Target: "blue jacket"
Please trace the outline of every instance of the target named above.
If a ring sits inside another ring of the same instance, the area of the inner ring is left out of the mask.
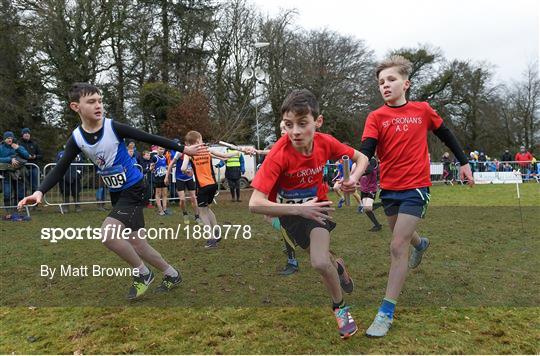
[[[0,143],[0,163],[11,163],[12,158],[17,157],[15,156],[20,156],[25,159],[29,159],[29,155],[26,149],[21,145],[20,144],[17,150],[16,150],[9,146],[4,142],[3,141],[1,145]]]

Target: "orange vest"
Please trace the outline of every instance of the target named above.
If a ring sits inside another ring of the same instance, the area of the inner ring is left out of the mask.
[[[196,180],[199,187],[202,187],[213,184],[217,184],[214,178],[214,173],[212,167],[212,159],[210,153],[205,155],[200,155],[191,157],[192,164]]]

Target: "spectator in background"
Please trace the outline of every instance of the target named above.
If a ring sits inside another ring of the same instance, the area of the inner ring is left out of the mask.
[[[454,181],[453,173],[451,169],[452,159],[451,161],[449,152],[445,152],[442,157],[441,161],[443,165],[443,173],[442,178],[444,179],[444,183],[448,185],[448,184],[453,185],[453,179]]]
[[[4,177],[3,181],[4,203],[5,206],[15,206],[19,200],[24,199],[24,164],[30,156],[24,147],[14,142],[15,138],[12,131],[6,131],[3,135],[4,140],[0,147],[0,163],[2,163],[2,167],[0,169]],[[12,198],[12,193],[16,193],[16,200]]]
[[[496,158],[491,161],[488,161],[487,164],[487,171],[490,172],[497,172],[499,167],[499,163]]]
[[[479,167],[478,168],[480,172],[485,172],[486,170],[487,161],[487,157],[483,151],[480,151],[479,155],[478,156],[478,163]]]
[[[145,181],[145,186],[144,203],[147,208],[153,208],[153,206],[149,199],[152,197],[153,188],[152,169],[153,167],[151,158],[150,151],[145,150],[142,155],[142,159],[141,163],[142,171]]]
[[[244,158],[243,154],[236,150],[227,147],[227,153],[232,154],[236,154],[237,156],[229,158],[225,163],[226,169],[225,174],[225,178],[227,179],[231,196],[231,202],[241,202],[240,195],[240,181],[241,177],[245,172],[245,165]]]
[[[514,157],[510,154],[508,149],[505,149],[504,153],[501,156],[501,162],[504,162],[513,161],[513,159]]]
[[[470,156],[469,160],[469,164],[472,172],[478,171],[478,166],[477,168],[478,162],[478,151],[471,151],[469,156]]]
[[[139,163],[136,158],[135,155],[135,149],[133,148],[128,148],[127,150],[128,154],[131,158],[132,161],[134,165]]]
[[[501,170],[504,172],[512,172],[513,169],[511,165],[508,161],[507,161],[503,163],[502,166]]]
[[[528,180],[531,172],[531,163],[533,159],[533,155],[529,152],[526,150],[525,146],[521,146],[520,148],[520,152],[516,153],[515,157],[515,161],[517,161],[523,177],[525,181]]]
[[[32,163],[38,165],[40,164],[43,157],[42,152],[38,144],[31,139],[31,132],[29,128],[23,128],[21,132],[22,136],[20,143],[20,145],[24,147],[29,154],[28,163]],[[32,193],[38,189],[38,179],[39,169],[35,166],[31,165],[27,166],[28,180],[28,187]]]
[[[135,141],[133,140],[128,140],[127,143],[127,147],[128,153],[131,148],[133,151],[133,155],[131,156],[135,158],[135,163],[140,164],[142,158],[140,154],[137,150],[135,145]]]
[[[75,211],[80,213],[81,209],[79,204],[80,200],[80,193],[82,189],[82,171],[81,167],[76,164],[82,161],[81,155],[79,153],[73,161],[69,168],[66,172],[63,177],[59,182],[59,188],[62,195],[64,204],[68,204],[70,203],[70,196],[72,197],[75,204]],[[57,154],[56,159],[56,163],[60,160],[64,154],[64,149]],[[70,205],[66,205],[62,207],[62,212],[64,211],[69,212],[70,208]]]

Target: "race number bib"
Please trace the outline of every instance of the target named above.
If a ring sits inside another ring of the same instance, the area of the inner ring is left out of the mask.
[[[121,188],[127,181],[124,169],[122,165],[117,165],[104,169],[99,172],[104,183],[107,187],[115,189]]]
[[[277,194],[276,198],[276,202],[284,204],[301,204],[314,199],[317,197],[317,188],[316,187],[312,188],[296,190],[292,190],[288,191],[281,189]]]
[[[157,168],[155,172],[155,176],[158,177],[162,177],[166,175],[167,169],[167,168],[162,166],[162,167]]]

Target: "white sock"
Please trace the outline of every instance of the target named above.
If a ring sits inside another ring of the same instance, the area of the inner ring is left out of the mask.
[[[173,278],[178,276],[178,272],[171,266],[169,265],[167,269],[164,272],[164,274],[169,276],[173,277]]]
[[[147,266],[143,263],[138,267],[136,268],[140,276],[141,275],[146,275],[150,273],[150,271]]]

